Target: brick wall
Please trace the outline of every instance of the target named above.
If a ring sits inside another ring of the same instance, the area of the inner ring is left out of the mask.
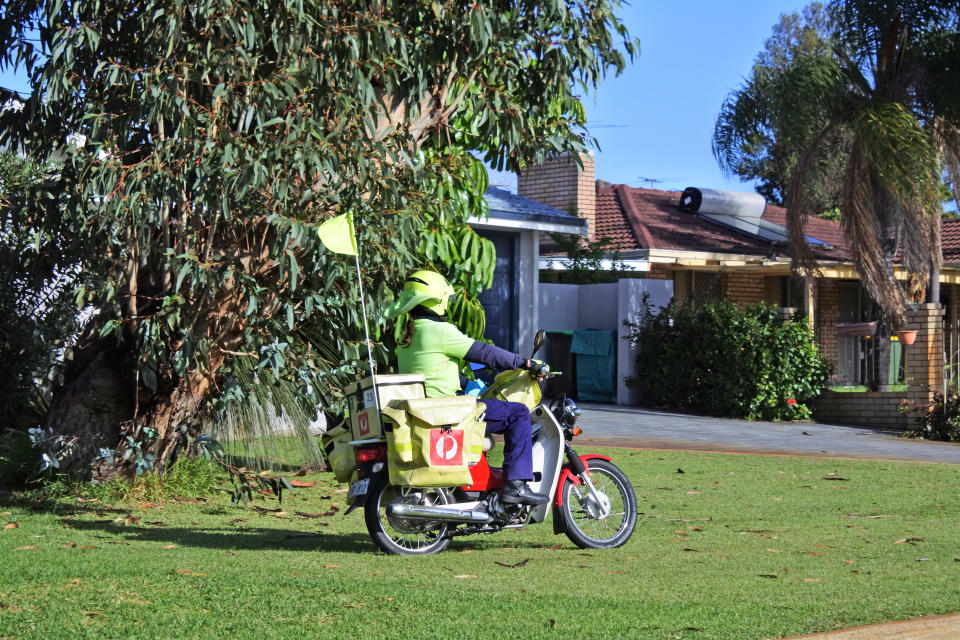
[[[816,292],[816,320],[814,325],[816,333],[815,337],[827,358],[836,366],[839,358],[837,328],[838,317],[837,288],[835,281],[831,280],[820,280],[815,284]]]
[[[724,285],[724,297],[741,307],[758,304],[764,300],[765,288],[764,276],[746,273],[727,272]]]
[[[906,393],[888,392],[826,392],[809,403],[815,421],[832,424],[854,425],[903,430],[907,429],[910,418],[909,414],[899,412],[898,407],[901,401],[907,397]]]
[[[944,364],[943,321],[944,310],[933,304],[922,304],[917,311],[907,311],[907,329],[918,331],[915,342],[911,345],[903,345],[906,381],[909,386],[908,399],[917,402],[926,402],[932,399],[934,390],[942,388]]]
[[[905,429],[911,426],[912,414],[898,412],[899,403],[905,399],[912,403],[921,405],[932,400],[934,390],[942,386],[943,364],[943,341],[942,318],[945,311],[934,304],[922,304],[918,310],[907,312],[907,329],[918,331],[914,344],[903,346],[905,362],[906,380],[908,387],[906,392],[827,392],[810,403],[814,419],[821,422],[898,429]],[[836,331],[834,312],[833,328],[834,336]]]
[[[518,195],[528,198],[563,211],[575,210],[577,215],[587,220],[589,240],[595,240],[596,189],[595,182],[595,164],[592,154],[581,154],[580,158],[583,165],[582,172],[572,157],[566,155],[548,157],[543,164],[528,167],[518,174]]]
[[[664,265],[660,264],[653,264],[648,272],[645,273],[645,277],[649,279],[668,280],[674,280],[674,271],[668,271]]]

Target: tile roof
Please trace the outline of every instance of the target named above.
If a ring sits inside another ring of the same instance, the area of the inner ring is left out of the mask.
[[[960,263],[960,218],[944,220],[941,223],[941,241],[943,260],[943,264],[955,264]]]
[[[613,246],[623,252],[639,249],[659,249],[749,255],[770,255],[772,247],[782,254],[790,253],[787,246],[768,242],[710,221],[699,216],[679,210],[680,191],[666,191],[600,183],[597,193],[596,238],[609,237]],[[831,245],[830,249],[814,248],[814,255],[821,259],[849,260],[839,224],[817,218],[810,218],[807,224],[807,234]],[[762,217],[775,224],[784,225],[786,212],[783,208],[767,205]]]

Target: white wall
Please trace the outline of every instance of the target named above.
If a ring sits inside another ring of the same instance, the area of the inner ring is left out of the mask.
[[[635,279],[623,279],[616,283],[579,285],[540,283],[538,291],[540,327],[546,330],[572,330],[590,328],[617,331],[617,404],[636,404],[639,399],[636,391],[626,388],[625,379],[637,374],[636,355],[625,338],[630,334],[622,322],[640,309],[644,293],[648,294],[651,305],[658,307],[668,304],[673,295],[673,282],[669,280]]]
[[[608,330],[615,330],[620,321],[618,317],[618,293],[619,283],[581,285],[580,304],[578,316],[579,328],[588,328]]]
[[[519,348],[518,352],[526,357],[531,353],[534,336],[539,328],[538,281],[539,232],[524,230],[519,235],[519,258],[518,271],[520,276],[516,292],[519,317],[519,322],[517,339]]]
[[[617,316],[620,320],[617,327],[618,335],[617,360],[617,393],[616,400],[618,405],[639,405],[640,395],[638,390],[628,388],[625,383],[627,377],[636,377],[638,369],[637,355],[629,343],[629,328],[623,324],[624,320],[633,319],[634,314],[641,308],[644,295],[649,295],[648,301],[654,309],[666,306],[673,296],[673,280],[624,279],[619,281]]]
[[[540,328],[549,331],[571,331],[579,328],[580,286],[576,285],[539,283],[538,288]]]

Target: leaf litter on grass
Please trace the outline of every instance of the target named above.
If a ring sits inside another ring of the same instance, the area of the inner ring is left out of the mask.
[[[737,476],[728,476],[724,467],[733,457],[670,456],[659,471],[648,454],[626,458],[626,471],[637,489],[640,511],[652,511],[642,489],[663,484],[679,464],[692,482],[674,488],[671,499],[657,499],[656,512],[683,514],[670,524],[661,517],[644,520],[625,549],[594,552],[588,563],[574,556],[577,550],[563,538],[554,537],[549,523],[485,538],[455,539],[446,554],[412,559],[377,555],[359,517],[344,518],[341,513],[319,518],[302,515],[327,513],[335,493],[327,490],[295,504],[302,514],[290,509],[288,521],[257,510],[224,506],[215,498],[205,506],[179,501],[166,502],[163,521],[169,526],[153,530],[142,521],[131,528],[179,536],[167,540],[181,544],[188,570],[211,574],[203,582],[218,582],[218,596],[244,606],[253,602],[242,586],[254,579],[261,589],[303,588],[329,564],[348,568],[330,570],[331,588],[352,603],[391,597],[430,577],[417,592],[453,607],[475,597],[477,587],[497,589],[494,578],[513,568],[522,572],[525,600],[538,605],[528,612],[518,610],[510,625],[535,623],[537,614],[564,608],[564,599],[552,588],[558,580],[577,579],[596,601],[583,621],[610,637],[630,637],[636,618],[613,614],[602,603],[609,599],[621,610],[669,612],[656,621],[661,630],[700,626],[683,611],[688,602],[713,603],[718,627],[710,626],[711,636],[733,639],[776,635],[786,616],[797,621],[789,629],[812,630],[821,598],[843,622],[864,621],[871,615],[895,615],[911,600],[899,586],[917,579],[934,606],[948,594],[935,586],[960,577],[960,562],[940,563],[951,569],[940,575],[919,568],[930,563],[911,556],[896,566],[876,562],[880,545],[868,543],[911,538],[936,539],[935,531],[959,524],[956,480],[933,468],[930,479],[913,472],[888,479],[844,467],[840,472],[858,491],[835,495],[800,489],[801,479],[769,464],[738,460]],[[133,548],[105,546],[97,554],[96,568],[85,567],[92,580],[119,581],[118,588],[135,580],[139,591],[190,601],[190,580],[175,580],[166,585],[150,578],[152,565],[169,572],[170,553],[129,555],[143,543],[131,537]],[[42,529],[30,515],[21,526],[47,534],[53,547],[101,531],[123,535],[108,504],[109,520],[93,521],[90,513],[78,513],[77,529]],[[327,536],[306,554],[286,539],[307,521],[314,527],[334,523],[341,534]],[[258,545],[277,545],[269,557],[272,574],[264,574],[260,555],[244,553],[210,573],[229,543]],[[330,598],[322,593],[300,613],[278,602],[278,620],[316,619],[329,613]],[[707,529],[698,532],[683,524],[687,550],[697,547],[707,551],[682,553],[679,545],[666,550],[661,537],[678,529],[677,520]],[[755,562],[758,552],[768,559],[787,558],[796,563],[790,577],[774,567],[758,567],[750,573],[736,570]],[[692,500],[685,492],[710,482],[709,472],[725,477],[724,485],[711,493],[708,512],[700,496]],[[797,589],[797,606],[789,612],[772,605],[770,594],[784,588]],[[938,542],[924,542],[924,558],[957,558],[956,550]],[[342,626],[370,624],[362,609],[348,608],[335,621]],[[429,634],[420,619],[400,611],[390,624]],[[831,560],[801,553],[822,544],[843,550]],[[173,531],[204,528],[202,545]],[[255,638],[255,629],[233,623],[232,637]],[[822,477],[837,469],[804,462],[813,477]],[[918,504],[940,503],[934,517],[919,516]],[[844,514],[856,515],[858,529],[847,529],[836,519]],[[296,637],[298,627],[279,624],[277,638]],[[458,559],[439,581],[435,574],[444,558]],[[228,521],[234,516],[251,521],[241,533]],[[939,496],[928,499],[924,493],[937,484],[946,485]],[[843,558],[856,558],[863,575],[855,574]],[[767,499],[770,495],[784,497],[792,509]],[[777,543],[756,543],[756,538],[779,536]],[[449,585],[457,581],[464,592],[451,595]],[[40,595],[32,595],[34,609],[43,610]],[[256,505],[276,513],[275,501]],[[739,596],[734,600],[719,598],[733,589]],[[495,621],[483,630],[502,631]],[[904,526],[902,521],[923,522],[922,526]],[[777,556],[762,550],[767,547],[781,551]],[[896,518],[868,518],[896,513]],[[510,567],[528,559],[524,567]]]

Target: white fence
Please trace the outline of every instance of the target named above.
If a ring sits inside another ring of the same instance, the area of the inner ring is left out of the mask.
[[[617,387],[616,404],[627,405],[636,404],[639,400],[636,390],[626,388],[625,378],[637,376],[636,354],[631,348],[627,339],[629,331],[622,323],[640,309],[644,295],[648,293],[650,302],[654,307],[665,306],[673,296],[673,280],[633,279],[623,279],[616,283],[579,285],[539,283],[539,316],[541,328],[550,331],[570,331],[580,329],[596,329],[617,331],[618,338],[616,359]]]

